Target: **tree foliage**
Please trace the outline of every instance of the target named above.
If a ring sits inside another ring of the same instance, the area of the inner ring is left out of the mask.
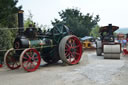
[[[30,24],[33,26],[35,26],[37,28],[43,28],[41,27],[45,28],[44,27],[43,25],[39,25],[36,21],[35,23],[33,19],[33,15],[29,10],[29,15],[28,15],[26,20],[24,22],[24,27],[27,28],[28,28]]]
[[[2,49],[2,50],[11,48],[12,44],[11,46],[12,43],[11,43],[13,39],[12,35],[13,37],[13,35],[11,31],[7,29],[1,29],[0,27],[0,35],[1,33],[0,38],[0,49]]]
[[[0,0],[0,25],[3,27],[10,27],[8,28],[16,27],[17,23],[16,25],[17,20],[15,19],[17,19],[15,14],[17,13],[20,8],[21,10],[21,6],[17,7],[16,6],[16,5],[18,1],[19,0]]]
[[[95,38],[100,36],[99,31],[100,27],[97,25],[93,28],[92,29],[90,33],[91,36],[95,37]]]
[[[1,47],[0,48],[0,49],[4,48],[3,49],[11,47],[10,46],[10,44],[12,41],[13,40],[15,39],[11,39],[15,36],[15,33],[16,31],[9,29],[10,28],[17,27],[17,18],[16,14],[19,12],[17,11],[21,9],[21,6],[17,7],[16,6],[17,2],[18,4],[18,0],[0,0],[0,36],[1,34],[0,39],[1,39],[0,42],[0,46],[3,46]],[[8,28],[8,31],[7,29]]]
[[[95,25],[97,25],[97,23],[100,19],[99,20],[99,15],[97,15],[94,17],[88,13],[85,15],[84,15],[77,9],[64,9],[66,10],[61,10],[63,11],[59,12],[59,16],[61,17],[61,20],[56,19],[53,21],[52,22],[53,26],[54,25],[58,23],[63,23],[69,27],[73,32],[74,34],[80,37],[82,37],[86,35],[89,35],[90,33],[90,32]]]
[[[9,29],[12,28],[17,27],[17,17],[16,12],[17,14],[19,9],[20,11],[21,7],[22,6],[16,7],[16,5],[18,2],[18,0],[0,0],[0,50],[1,50],[5,50],[10,48],[12,47],[12,43],[16,35],[16,30]],[[0,55],[2,59],[4,54],[2,51],[0,51]]]
[[[34,21],[32,20],[33,16],[31,12],[29,10],[29,14],[27,19],[25,20],[24,25],[25,28],[29,27],[30,24],[34,25]]]

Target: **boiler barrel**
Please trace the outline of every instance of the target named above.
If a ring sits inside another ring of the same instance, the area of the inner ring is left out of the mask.
[[[40,47],[47,44],[46,43],[46,42],[42,40],[29,40],[29,47]]]
[[[52,48],[53,44],[51,39],[45,39],[44,37],[44,39],[30,40],[26,38],[17,38],[14,43],[14,47],[15,49],[26,48],[43,48],[45,46],[49,46],[50,47],[51,46]]]

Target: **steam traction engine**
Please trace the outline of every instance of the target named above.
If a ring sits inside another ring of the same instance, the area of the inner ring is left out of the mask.
[[[14,43],[14,47],[10,49],[6,52],[4,57],[4,61],[8,68],[13,69],[11,70],[17,69],[21,67],[22,67],[27,71],[34,71],[40,66],[41,58],[46,62],[52,64],[52,63],[56,63],[59,61],[57,60],[61,60],[65,63],[72,65],[72,64],[76,64],[80,61],[82,53],[82,46],[79,40],[76,36],[72,35],[71,34],[69,30],[65,25],[61,24],[59,24],[53,27],[50,31],[45,33],[45,34],[40,30],[42,29],[38,29],[30,25],[31,26],[24,31],[23,26],[23,11],[19,11],[18,16],[18,20],[19,28],[17,37],[15,39]]]
[[[114,31],[115,31],[120,27],[114,26],[111,25],[113,24],[109,24],[108,26],[101,27],[99,31],[100,35],[100,40],[97,40],[96,43],[96,50],[97,56],[101,56],[103,52],[104,54],[104,58],[109,58],[112,59],[110,58],[120,59],[121,45],[122,44],[114,42],[115,40],[114,33],[113,35]]]

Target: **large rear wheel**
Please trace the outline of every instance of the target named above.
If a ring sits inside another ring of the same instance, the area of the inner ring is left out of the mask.
[[[79,40],[76,36],[72,35],[68,35],[70,36],[65,36],[61,41],[59,45],[59,54],[62,61],[68,64],[76,64],[80,61],[82,53],[82,46]]]

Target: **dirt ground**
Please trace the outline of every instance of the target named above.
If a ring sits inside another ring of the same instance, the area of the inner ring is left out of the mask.
[[[61,61],[59,63],[52,65],[45,64],[42,60],[42,62],[41,66],[34,72],[29,72],[23,71],[25,70],[21,68],[16,70],[10,70],[5,66],[2,68],[0,68],[0,85],[128,85],[128,56],[121,57],[121,59],[120,60],[108,59],[104,59],[103,56],[96,56],[96,55],[95,51],[86,51],[85,49],[85,52],[83,52],[82,58],[79,64],[75,65],[68,66],[64,66]]]

